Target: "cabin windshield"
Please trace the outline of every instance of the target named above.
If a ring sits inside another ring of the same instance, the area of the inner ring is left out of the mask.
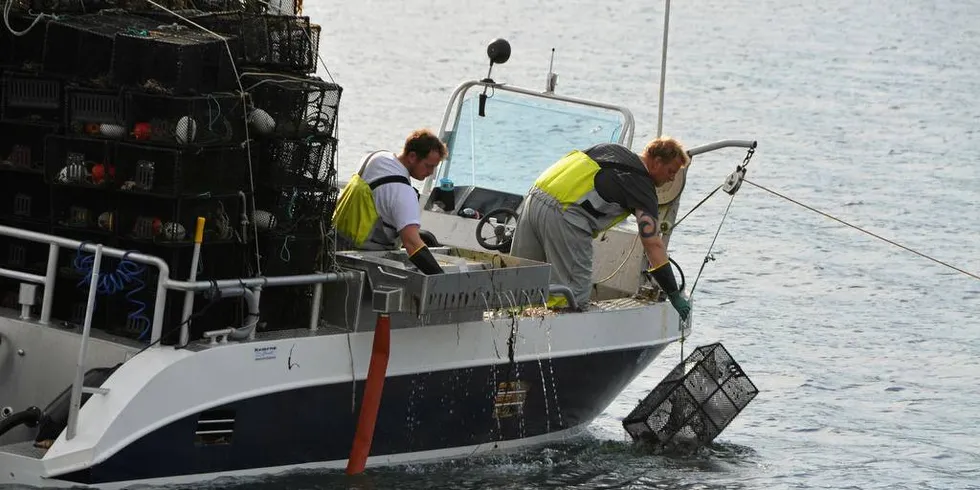
[[[449,154],[439,177],[449,177],[456,186],[477,186],[517,194],[524,194],[542,172],[566,154],[575,149],[583,150],[598,143],[621,141],[626,120],[620,111],[545,97],[491,89],[486,104],[484,117],[479,116],[479,95],[483,90],[483,86],[474,86],[469,89],[457,114],[453,128],[448,137]]]

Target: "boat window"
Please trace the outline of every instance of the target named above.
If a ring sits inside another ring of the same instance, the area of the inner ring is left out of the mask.
[[[486,102],[485,117],[479,116],[479,96],[483,87],[474,87],[469,90],[458,113],[452,134],[449,138],[448,176],[458,186],[473,185],[523,195],[543,171],[563,156],[575,149],[585,149],[598,143],[619,141],[625,124],[623,115],[617,111],[539,96],[535,96],[490,89],[491,95]]]

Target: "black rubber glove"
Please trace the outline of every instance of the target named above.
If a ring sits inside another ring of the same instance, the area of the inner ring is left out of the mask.
[[[424,245],[409,256],[409,260],[422,272],[428,275],[436,274],[440,274],[444,272],[443,270],[427,247]]]
[[[691,310],[690,304],[678,287],[671,265],[668,262],[658,267],[652,268],[645,271],[646,274],[653,279],[666,294],[671,303],[678,312],[682,320],[686,320]]]

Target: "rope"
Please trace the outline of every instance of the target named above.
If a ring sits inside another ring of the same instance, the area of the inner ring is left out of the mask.
[[[694,293],[698,282],[708,262],[714,259],[711,253],[730,210],[734,200],[735,194],[732,194],[728,204],[706,253],[698,273],[693,283],[690,294],[688,298],[693,299]],[[680,352],[681,363],[684,361],[684,343],[686,339],[685,330],[686,332],[687,321],[683,321],[681,327]],[[720,186],[713,191],[693,209],[692,208],[691,212],[713,195],[722,186]],[[674,226],[682,220],[682,217]]]
[[[630,249],[625,255],[623,260],[616,269],[603,279],[594,282],[594,284],[601,284],[606,282],[616,275],[621,271],[632,255],[639,240],[639,235],[636,235],[633,241]],[[723,186],[719,185],[683,216],[673,224],[670,228],[671,231],[692,213],[696,210],[710,198]]]
[[[706,264],[713,259],[711,255],[711,251],[714,246],[733,203],[735,195],[733,194],[723,215],[706,254],[698,273],[692,286],[689,298],[693,297],[698,281],[702,274]]]
[[[696,205],[683,216],[679,219],[675,221],[673,225],[670,227],[671,231],[692,213],[696,210],[710,198],[719,190],[723,187],[720,184]]]
[[[845,221],[832,215],[800,202],[787,196],[744,178],[744,182],[783,199],[828,218],[880,240],[948,268],[974,279],[980,280],[980,275],[965,270],[901,244],[897,242],[881,236]]]

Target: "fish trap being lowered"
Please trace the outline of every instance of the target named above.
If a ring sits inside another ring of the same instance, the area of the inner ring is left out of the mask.
[[[719,343],[697,347],[685,360],[678,364],[624,420],[623,425],[634,441],[652,445],[657,449],[678,448],[694,448],[710,443],[745,407],[758,394],[758,390],[725,348]]]

